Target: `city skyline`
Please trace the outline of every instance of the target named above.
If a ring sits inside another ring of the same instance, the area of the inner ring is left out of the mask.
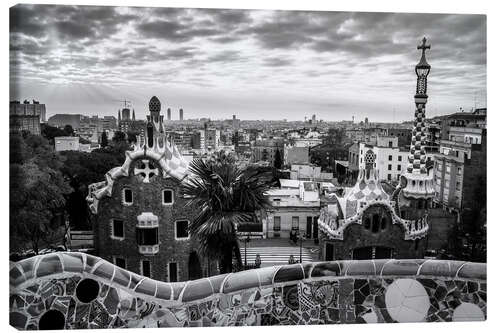
[[[351,120],[362,121],[365,117],[374,122],[399,122],[411,119],[414,109],[411,96],[414,90],[414,66],[420,57],[415,45],[425,35],[432,46],[428,56],[433,65],[429,83],[430,97],[427,110],[428,117],[486,105],[486,16],[480,15],[277,11],[162,8],[26,5],[17,5],[11,12],[11,99],[36,99],[47,105],[47,117],[59,113],[80,113],[86,115],[116,115],[122,99],[132,100],[137,119],[145,119],[149,97],[156,94],[163,102],[162,110],[165,115],[168,107],[172,108],[172,119],[177,119],[181,107],[186,119],[198,118],[229,119],[234,113],[239,119],[304,120],[304,116],[330,121]]]

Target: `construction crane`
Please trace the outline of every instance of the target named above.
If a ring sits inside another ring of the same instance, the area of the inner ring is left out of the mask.
[[[115,101],[119,102],[123,103],[123,104],[125,108],[130,107],[130,106],[132,102],[132,101],[124,99],[122,100],[112,100]]]

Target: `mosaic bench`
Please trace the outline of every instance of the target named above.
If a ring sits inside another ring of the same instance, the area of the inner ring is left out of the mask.
[[[270,267],[215,276],[192,281],[172,283],[156,281],[122,269],[98,257],[76,252],[60,252],[30,258],[10,265],[10,322],[13,327],[26,330],[137,327],[277,325],[315,324],[419,322],[486,320],[486,264],[457,261],[425,260],[414,259],[404,260],[385,259],[379,260],[321,262]]]

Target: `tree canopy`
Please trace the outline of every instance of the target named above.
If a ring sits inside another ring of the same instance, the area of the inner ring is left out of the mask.
[[[257,221],[256,212],[269,206],[268,198],[263,193],[269,189],[272,178],[272,172],[264,172],[254,169],[248,169],[237,166],[233,157],[222,152],[205,161],[201,159],[192,160],[191,167],[192,176],[189,180],[182,183],[181,192],[188,201],[186,207],[191,208],[196,207],[197,214],[190,225],[190,231],[200,240],[200,251],[210,258],[220,260],[220,266],[221,273],[232,271],[232,259],[234,255],[241,266],[241,260],[237,238],[236,229],[239,223]]]

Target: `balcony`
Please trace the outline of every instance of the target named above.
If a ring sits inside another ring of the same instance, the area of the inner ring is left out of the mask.
[[[154,255],[158,253],[159,251],[159,244],[154,244],[156,245],[139,245],[138,250],[140,254],[147,255]]]

